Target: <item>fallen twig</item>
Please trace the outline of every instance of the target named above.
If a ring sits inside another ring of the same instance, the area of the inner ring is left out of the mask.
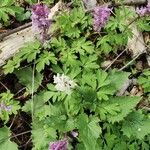
[[[127,49],[126,47],[113,61],[109,64],[105,70],[106,72],[116,61]]]
[[[144,54],[142,53],[144,52],[140,53],[136,56],[134,58],[121,68],[118,70],[120,71],[124,70],[126,68],[131,64],[142,54]]]

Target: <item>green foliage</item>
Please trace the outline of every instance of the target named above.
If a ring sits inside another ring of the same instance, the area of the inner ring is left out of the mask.
[[[150,83],[149,85],[150,81],[150,70],[144,70],[143,73],[143,75],[139,77],[138,81],[141,86],[142,84],[143,89],[144,87],[144,92],[146,93],[150,93]]]
[[[129,9],[129,8],[123,6],[118,9],[115,9],[115,15],[110,17],[110,18],[105,28],[107,34],[100,37],[97,39],[97,43],[96,45],[100,53],[108,54],[109,53],[112,51],[116,51],[120,46],[125,46],[127,44],[128,40],[128,38],[132,36],[132,33],[127,25],[127,18],[131,19],[134,15],[135,16],[134,12]],[[119,29],[119,33],[118,31]],[[126,15],[123,15],[124,14]]]
[[[57,26],[60,27],[61,31],[61,33],[70,38],[79,38],[82,32],[90,23],[90,17],[85,14],[84,10],[80,7],[81,8],[75,8],[70,12],[65,12],[60,15],[57,19]]]
[[[51,113],[53,109],[53,105],[45,105],[45,101],[46,102],[50,99],[51,95],[49,95],[50,93],[46,91],[44,91],[40,92],[38,95],[34,95],[33,99],[29,99],[26,103],[22,108],[23,111],[27,112],[31,112],[32,102],[33,104],[33,108],[34,112],[33,112],[35,116],[36,117],[42,118],[47,116],[43,114],[40,116],[39,114],[43,113],[48,114],[46,113]]]
[[[13,114],[17,114],[17,110],[21,109],[20,108],[19,102],[15,101],[13,97],[13,94],[10,93],[10,91],[6,91],[8,92],[2,93],[0,95],[0,118],[5,121],[5,124],[9,119],[9,115]]]
[[[90,118],[84,114],[80,115],[78,118],[77,125],[79,129],[80,135],[80,139],[84,144],[86,150],[91,150],[91,149],[95,150],[96,148],[96,144],[97,140],[99,137],[101,133],[101,128],[98,123],[99,123],[100,120],[96,117],[90,116]]]
[[[145,115],[141,113],[143,112],[138,111],[137,112],[133,112],[128,115],[123,122],[122,129],[123,133],[130,138],[132,136],[136,137],[137,138],[142,140],[143,138],[144,140],[145,135],[146,135],[150,134],[150,130],[149,129],[150,123],[149,118],[145,118],[144,116]]]
[[[18,150],[18,148],[17,144],[11,141],[10,140],[10,134],[11,136],[10,130],[6,127],[2,127],[4,128],[0,128],[0,136],[1,134],[0,139],[0,150]]]
[[[149,23],[150,17],[144,17],[139,19],[138,18],[137,24],[138,28],[142,31],[150,31],[149,27]]]
[[[23,14],[24,9],[18,6],[14,6],[14,2],[16,1],[13,0],[1,0],[0,3],[0,23],[1,21],[6,25],[10,24],[9,23],[10,15],[15,17],[17,14]]]
[[[38,0],[26,0],[24,1],[30,4],[30,5],[34,4],[38,2]],[[42,2],[47,4],[51,4],[54,3],[54,0],[43,0]]]
[[[30,5],[36,3],[38,1],[36,0],[26,0],[24,1],[30,4]]]
[[[136,109],[142,97],[132,96],[117,96],[116,94],[129,79],[130,73],[123,71],[119,71],[116,69],[105,71],[100,67],[101,62],[108,58],[113,58],[118,49],[124,48],[127,44],[128,40],[132,35],[126,21],[136,16],[129,8],[122,6],[115,8],[107,24],[99,34],[92,31],[92,17],[91,12],[87,12],[82,8],[80,0],[73,0],[72,6],[70,11],[67,10],[58,14],[55,19],[53,30],[58,33],[43,45],[37,40],[25,44],[13,58],[6,63],[3,67],[5,74],[11,74],[15,75],[19,84],[25,88],[25,92],[21,95],[25,97],[25,102],[20,110],[32,115],[31,135],[33,146],[33,150],[47,150],[49,146],[50,142],[67,138],[69,144],[68,149],[87,150],[132,150],[139,149],[146,150],[150,149],[150,145],[149,114],[145,111]],[[9,121],[9,116],[16,113],[20,109],[20,105],[14,99],[9,91],[0,94],[0,101],[8,106],[12,104],[12,111],[1,110],[0,117],[5,124]],[[146,98],[150,95],[150,71],[146,69],[137,81],[143,87]],[[10,140],[6,140],[1,147],[9,150],[8,146],[12,145],[16,148]],[[10,134],[6,127],[0,129],[0,132],[4,138]],[[36,0],[25,0],[31,4],[36,3]],[[148,30],[146,25],[144,25],[145,20],[141,20],[141,25],[146,26],[144,30]],[[66,93],[63,88],[71,89],[71,93]],[[72,131],[76,132],[77,136],[72,138]],[[44,0],[44,3],[51,3],[52,1]],[[71,88],[73,82],[75,86]],[[11,2],[10,6],[14,5]],[[107,55],[107,58],[102,58]]]
[[[28,63],[33,61],[36,57],[37,54],[40,53],[40,42],[38,41],[33,41],[35,42],[30,42],[26,43],[24,47],[22,47],[18,53],[17,53],[13,59],[8,61],[6,65],[3,67],[5,75],[6,74],[11,73],[15,70],[14,69],[19,67],[21,62],[25,60],[27,60]]]
[[[127,18],[130,19],[134,17],[136,17],[136,16],[135,12],[130,9],[130,8],[123,6],[121,6],[118,10],[116,7],[115,12],[115,16],[111,16],[109,21],[107,25],[106,24],[106,29],[108,29],[112,31],[115,29],[117,29],[117,27],[120,31],[124,31],[129,27],[125,24],[127,23]]]
[[[24,12],[26,13],[16,14],[16,20],[20,22],[23,21],[28,20],[31,16],[31,12],[29,11]]]
[[[112,123],[121,121],[122,120],[131,112],[132,112],[140,100],[142,98],[136,97],[117,97],[113,98],[109,98],[111,99],[109,101],[104,103],[97,108],[99,113],[102,118],[106,118],[108,121]]]
[[[110,72],[110,74],[107,74],[107,73],[103,71],[99,71],[97,72],[98,86],[99,89],[97,93],[99,101],[100,100],[107,100],[109,99],[108,95],[112,95],[116,92],[121,88],[123,83],[125,83],[128,79],[129,73],[125,72],[120,72],[113,70],[115,71]],[[120,80],[120,82],[116,82],[119,80]]]
[[[22,68],[24,69],[17,70],[14,72],[15,74],[19,80],[19,81],[22,85],[26,87],[26,92],[31,94],[32,92],[36,92],[40,85],[41,85],[43,77],[41,73],[37,72],[34,73],[36,74],[33,74],[32,68],[28,67],[26,68]],[[33,77],[33,75],[34,76],[34,80]]]
[[[72,45],[71,50],[75,51],[77,53],[78,52],[82,55],[86,54],[84,53],[86,52],[90,54],[92,54],[94,51],[94,46],[92,42],[90,41],[86,41],[86,38],[82,38],[84,37],[80,38],[73,42]]]
[[[39,72],[45,68],[45,65],[50,65],[50,63],[57,64],[57,60],[54,53],[51,53],[47,51],[46,51],[42,53],[39,57],[36,62],[36,70]]]
[[[43,122],[40,122],[35,120],[32,125],[32,135],[33,143],[34,147],[33,145],[33,150],[47,150],[48,146],[49,146],[49,142],[52,141],[56,140],[57,135],[56,134],[56,130],[52,128],[47,127]]]

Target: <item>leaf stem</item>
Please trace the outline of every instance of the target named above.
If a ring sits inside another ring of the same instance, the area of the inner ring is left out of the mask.
[[[32,87],[31,100],[32,100],[31,105],[32,121],[33,120],[34,110],[33,106],[34,108],[34,89],[35,79],[35,75],[34,77],[35,73],[35,61],[33,65],[32,76]]]

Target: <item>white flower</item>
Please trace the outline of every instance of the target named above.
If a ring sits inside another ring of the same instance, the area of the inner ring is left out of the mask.
[[[58,91],[60,91],[64,92],[68,94],[70,94],[72,89],[76,86],[76,83],[67,76],[66,77],[63,73],[62,75],[58,74],[57,75],[56,77],[54,74],[54,83],[56,84],[55,87]]]

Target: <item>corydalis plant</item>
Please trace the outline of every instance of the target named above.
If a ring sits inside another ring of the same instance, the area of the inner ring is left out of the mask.
[[[48,7],[48,6],[45,5],[41,3],[42,4],[36,4],[32,6],[32,15],[31,17],[32,21],[32,25],[33,33],[36,35],[40,35],[40,39],[43,43],[47,38],[47,33],[51,23],[51,20],[48,19],[48,14],[49,16],[50,11]]]
[[[58,91],[61,91],[67,93],[65,94],[70,94],[72,89],[76,86],[76,83],[67,76],[66,77],[63,73],[61,76],[58,72],[57,76],[54,75],[54,83],[56,84],[55,87]]]
[[[68,140],[66,139],[62,140],[61,140],[54,142],[50,142],[49,150],[67,150]]]
[[[149,2],[146,7],[141,7],[136,9],[136,12],[141,16],[150,15],[150,2]]]
[[[2,111],[6,111],[10,112],[12,110],[12,106],[8,106],[1,102],[0,105],[0,113]]]
[[[106,6],[98,6],[94,8],[93,11],[93,15],[94,19],[93,24],[94,30],[99,32],[100,31],[102,27],[104,27],[107,22],[109,18],[111,13],[111,9]]]

